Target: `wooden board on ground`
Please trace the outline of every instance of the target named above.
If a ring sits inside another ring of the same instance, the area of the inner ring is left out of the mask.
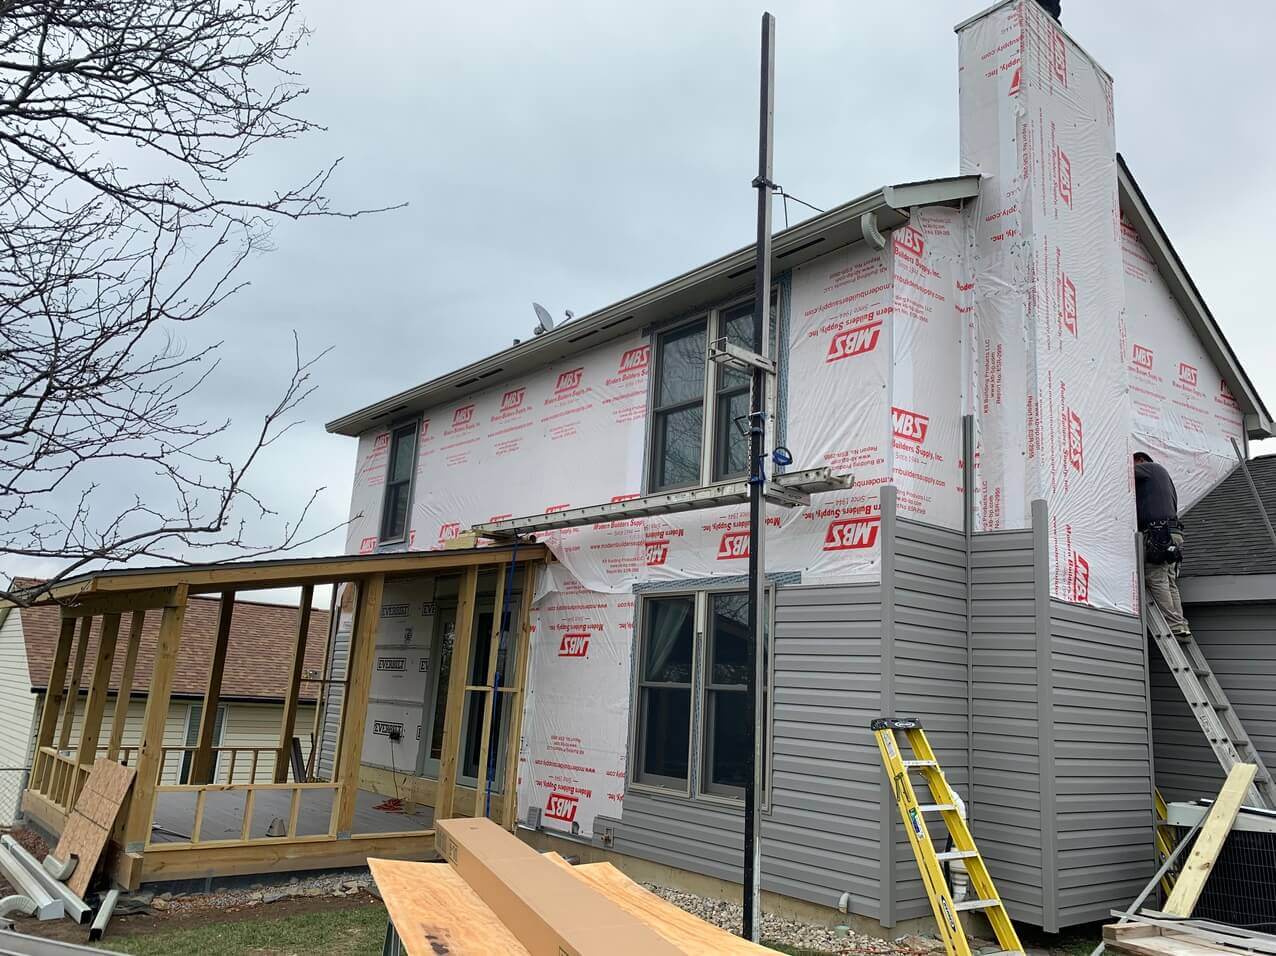
[[[135,769],[104,758],[97,758],[63,830],[53,856],[60,861],[67,861],[71,855],[77,856],[78,862],[66,885],[79,896],[84,898],[94,872],[105,848],[116,819],[135,777]]]
[[[529,953],[452,867],[445,863],[430,863],[369,859],[368,864],[407,956],[437,956],[443,952],[452,956],[485,956],[496,953],[518,955]]]
[[[1120,924],[1110,924],[1102,927],[1106,951],[1134,956],[1217,956],[1222,953],[1255,952],[1270,952],[1270,944],[1265,948],[1259,939],[1242,939],[1245,931],[1235,930],[1234,945],[1227,945],[1219,935],[1202,932],[1191,921],[1177,924],[1137,922]],[[1273,937],[1257,934],[1261,938],[1271,941]]]
[[[644,888],[608,862],[573,866],[556,853],[547,853],[546,858],[564,867],[576,877],[650,926],[659,934],[690,956],[749,954],[755,956],[775,952],[734,935],[683,910]]]

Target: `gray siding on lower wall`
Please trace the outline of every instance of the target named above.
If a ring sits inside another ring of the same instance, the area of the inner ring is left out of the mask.
[[[891,615],[894,625],[890,649],[893,656],[893,714],[919,717],[950,785],[964,798],[969,795],[969,677],[967,658],[966,548],[964,533],[898,518],[895,522],[893,563],[887,581],[894,604]],[[932,914],[913,853],[896,808],[888,795],[885,811],[894,824],[894,902],[892,923]],[[914,774],[920,801],[931,802],[926,788]]]
[[[770,805],[763,818],[763,889],[834,907],[844,892],[850,892],[852,912],[879,919],[880,848],[879,761],[867,722],[880,713],[880,587],[875,584],[830,587],[794,587],[777,589],[775,618],[773,732]],[[738,883],[740,879],[743,845],[741,808],[716,800],[667,795],[632,787],[626,792],[621,820],[596,818],[593,832],[611,827],[615,851]]]
[[[1152,757],[1148,723],[1147,676],[1147,643],[1139,617],[1051,600],[1050,605],[1050,648],[1053,731],[1053,784],[1046,793],[1054,803],[1055,887],[1058,927],[1106,919],[1116,903],[1135,898],[1153,874],[1153,830]]]
[[[1042,813],[1038,682],[1037,591],[1033,531],[1029,529],[975,534],[971,541],[972,640],[974,693],[972,721],[973,741],[973,800],[970,809],[974,837],[1011,917],[1041,926],[1043,922]]]
[[[1269,769],[1276,770],[1276,600],[1243,604],[1204,604],[1187,606],[1187,615],[1198,644]],[[1152,699],[1157,783],[1166,801],[1191,800],[1216,794],[1224,779],[1221,768],[1158,651],[1152,650]]]
[[[324,697],[319,720],[320,745],[315,774],[321,779],[331,781],[335,773],[335,758],[344,694],[344,685],[347,675],[352,627],[339,627],[338,614],[333,613],[333,629],[329,647],[330,658],[327,664],[325,677],[330,682],[323,685]]]

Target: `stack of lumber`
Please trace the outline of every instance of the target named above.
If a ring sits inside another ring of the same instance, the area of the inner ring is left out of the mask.
[[[572,866],[555,854],[541,855],[489,819],[439,820],[437,841],[446,864],[369,859],[372,872],[406,956],[424,956],[504,953],[537,956],[601,956],[711,954],[754,956],[772,952],[701,920],[654,895],[607,863]]]
[[[1106,925],[1103,930],[1106,951],[1135,956],[1214,956],[1219,953],[1276,954],[1276,936],[1202,920],[1178,920],[1159,918],[1151,914],[1138,914],[1125,923]]]

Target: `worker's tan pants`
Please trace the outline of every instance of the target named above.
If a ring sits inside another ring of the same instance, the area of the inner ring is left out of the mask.
[[[1183,611],[1178,584],[1179,562],[1165,564],[1146,564],[1144,569],[1145,581],[1148,590],[1163,613],[1173,633],[1190,633],[1190,627]],[[1175,530],[1171,536],[1181,549],[1183,542],[1183,535]]]

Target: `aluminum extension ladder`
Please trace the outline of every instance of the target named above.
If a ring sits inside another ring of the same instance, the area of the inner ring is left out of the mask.
[[[1182,692],[1192,713],[1219,761],[1225,776],[1237,762],[1254,763],[1257,770],[1247,798],[1248,805],[1261,809],[1276,810],[1276,784],[1195,640],[1191,635],[1174,636],[1160,608],[1149,594],[1146,598],[1146,620],[1148,629]]]
[[[872,720],[870,726],[876,737],[885,769],[888,775],[948,956],[972,956],[971,944],[958,915],[962,911],[982,911],[991,925],[1000,947],[998,952],[986,956],[1023,956],[1023,948],[958,806],[958,800],[948,784],[918,718],[883,718]],[[967,869],[974,898],[958,902],[954,901],[941,864],[960,859]],[[936,853],[924,817],[928,813],[938,813],[951,836],[953,849]],[[935,803],[919,805],[909,773],[913,769],[919,771]],[[904,759],[895,736],[896,731],[902,731],[912,751],[913,759]]]

